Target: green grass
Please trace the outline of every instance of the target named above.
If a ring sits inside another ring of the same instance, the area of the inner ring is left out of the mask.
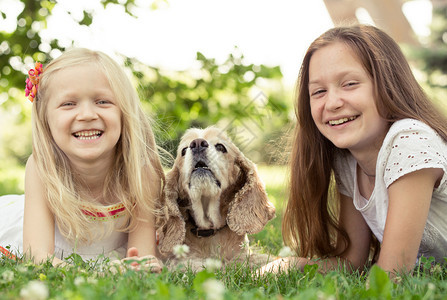
[[[83,262],[73,256],[71,265],[63,268],[53,268],[50,263],[39,265],[0,258],[0,299],[12,299],[25,298],[31,294],[31,299],[37,299],[39,288],[48,293],[48,299],[236,299],[240,300],[247,299],[447,299],[447,268],[434,263],[429,260],[422,260],[412,276],[403,276],[391,282],[386,273],[375,267],[362,273],[349,274],[341,270],[322,275],[315,266],[307,266],[303,272],[292,270],[287,274],[269,275],[258,277],[248,266],[241,264],[232,264],[221,270],[213,272],[205,270],[195,274],[189,270],[168,272],[165,268],[161,274],[153,274],[142,272],[127,271],[122,274],[114,274],[107,270],[107,263]],[[284,168],[261,166],[259,172],[265,183],[270,198],[277,208],[277,217],[269,223],[262,232],[251,237],[251,243],[260,245],[264,250],[276,255],[282,246],[281,231],[280,226],[282,213],[286,199],[285,185],[287,181]]]

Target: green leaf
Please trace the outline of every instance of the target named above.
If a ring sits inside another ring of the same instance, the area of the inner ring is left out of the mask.
[[[84,11],[83,12],[83,18],[79,23],[79,24],[89,26],[91,25],[93,21],[93,17],[91,13]]]
[[[391,299],[391,292],[392,284],[388,275],[385,271],[376,265],[371,268],[368,278],[367,282],[369,282],[369,286],[368,291],[372,297],[378,297],[386,299]]]
[[[315,277],[316,274],[318,270],[318,264],[308,264],[304,266],[304,273],[306,274],[311,278]]]
[[[193,287],[199,294],[203,292],[203,283],[207,280],[211,278],[215,278],[215,274],[210,272],[206,270],[204,270],[197,273],[193,281]]]

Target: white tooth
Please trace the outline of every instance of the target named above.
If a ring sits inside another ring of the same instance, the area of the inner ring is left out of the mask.
[[[101,132],[97,130],[93,130],[95,131],[86,131],[78,132],[74,134],[78,139],[85,140],[90,140],[98,138]]]
[[[353,120],[357,117],[353,116],[355,117],[344,118],[337,120],[333,120],[329,121],[329,124],[332,125],[337,125],[347,122],[349,120]]]

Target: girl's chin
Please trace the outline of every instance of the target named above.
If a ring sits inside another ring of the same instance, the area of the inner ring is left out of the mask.
[[[334,144],[334,146],[340,149],[349,149],[352,144],[347,141],[333,140],[330,141]]]

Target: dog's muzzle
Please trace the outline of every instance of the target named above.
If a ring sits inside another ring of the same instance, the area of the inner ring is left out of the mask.
[[[220,188],[221,187],[221,183],[215,176],[213,172],[203,160],[198,160],[193,163],[194,165],[193,169],[191,173],[191,177],[194,176],[203,176],[203,177],[207,176],[212,178],[217,186]]]

